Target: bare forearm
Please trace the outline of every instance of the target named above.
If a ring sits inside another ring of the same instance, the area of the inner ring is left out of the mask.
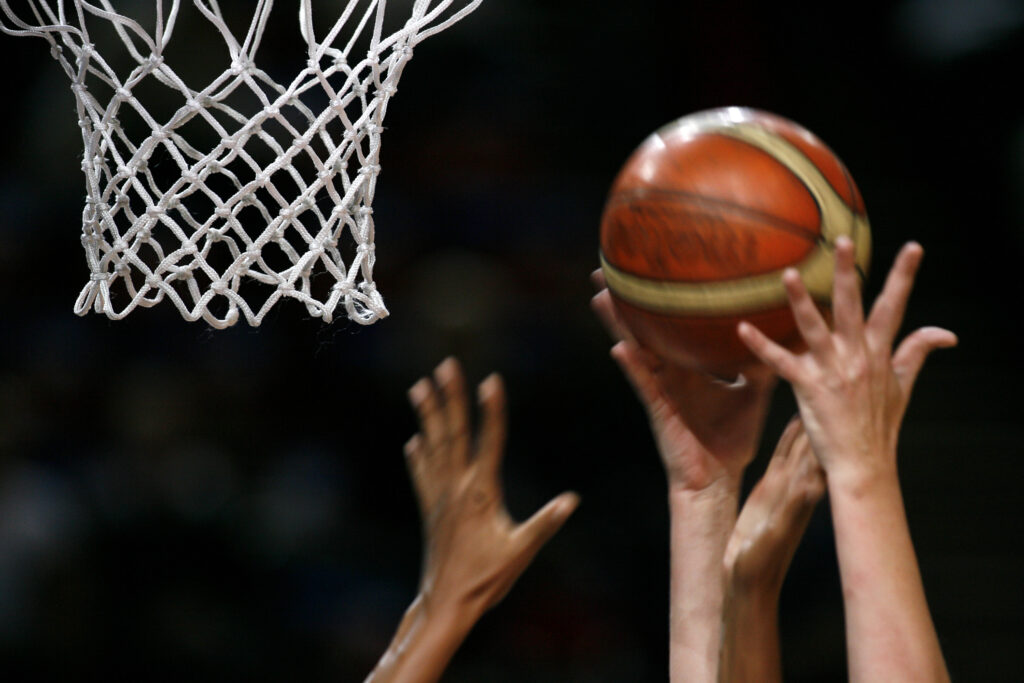
[[[778,625],[777,619],[779,590],[773,586],[751,590],[725,591],[722,624],[722,635],[718,679],[719,683],[781,683],[782,679]]]
[[[829,488],[844,599],[851,681],[899,680],[904,681],[949,681],[948,675],[928,607],[917,561],[911,539],[896,473],[892,470],[863,477],[829,480]]]
[[[670,493],[671,525],[670,624],[670,680],[691,682],[716,681],[721,634],[722,600],[723,594],[721,575],[724,551],[736,518],[738,483],[732,482],[699,491],[674,491]]]
[[[447,665],[475,623],[477,617],[451,609],[437,608],[432,610],[419,595],[407,611],[390,645],[364,683],[432,683],[439,680]]]

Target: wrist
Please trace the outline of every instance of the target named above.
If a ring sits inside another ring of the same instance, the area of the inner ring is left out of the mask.
[[[669,501],[672,506],[680,505],[685,506],[719,506],[725,502],[738,500],[742,482],[742,474],[734,475],[723,472],[708,483],[702,486],[696,487],[686,483],[669,481]]]
[[[451,603],[432,601],[429,595],[420,592],[408,609],[393,640],[365,683],[429,683],[438,680],[450,660],[472,628],[475,620],[467,620]]]
[[[899,488],[899,482],[895,455],[884,458],[852,458],[838,459],[837,463],[826,469],[827,488],[831,497],[841,497],[857,499],[870,495],[875,492],[889,489],[893,487]],[[842,464],[849,461],[850,465]]]
[[[417,597],[414,604],[418,605],[421,620],[426,627],[447,633],[458,634],[465,634],[469,632],[485,610],[482,605],[481,601],[469,599],[445,598],[434,595],[429,591],[421,591]]]
[[[749,576],[738,573],[733,569],[727,568],[725,578],[727,585],[726,592],[730,597],[732,601],[741,603],[751,609],[759,611],[773,611],[777,608],[782,588],[782,581],[770,573],[766,575]]]

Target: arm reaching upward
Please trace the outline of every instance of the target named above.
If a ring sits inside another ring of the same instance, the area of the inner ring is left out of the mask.
[[[433,380],[422,378],[408,392],[419,419],[420,431],[406,444],[405,453],[424,525],[425,555],[419,593],[405,615],[392,642],[365,683],[430,683],[439,679],[452,656],[481,615],[500,601],[543,546],[555,534],[578,505],[578,496],[566,492],[555,498],[524,523],[515,523],[506,511],[499,477],[506,435],[505,398],[502,381],[493,374],[478,387],[483,420],[475,443],[472,437],[462,369],[454,359],[446,359],[435,371]]]
[[[813,454],[799,419],[793,419],[786,428],[762,477],[745,502],[726,548],[723,566],[724,597],[719,675],[719,683],[782,683],[781,657],[778,628],[778,605],[785,574],[817,504],[825,493],[824,474]]]
[[[743,380],[731,386],[695,371],[666,363],[639,346],[616,317],[610,295],[599,272],[593,277],[600,290],[591,303],[616,342],[611,352],[632,385],[646,411],[667,478],[671,528],[670,613],[670,680],[693,682],[717,680],[721,628],[722,591],[721,568],[726,545],[736,519],[738,498],[743,472],[756,453],[775,379],[767,368],[754,368]]]
[[[851,241],[842,237],[836,247],[836,269],[833,299],[834,331],[829,329],[795,270],[788,270],[783,277],[791,307],[808,350],[795,354],[773,343],[751,325],[741,322],[738,333],[754,353],[792,384],[807,434],[827,477],[843,591],[851,681],[945,681],[949,679],[927,603],[902,501],[896,466],[897,437],[915,379],[930,351],[957,344],[954,334],[931,326],[914,331],[892,352],[923,250],[913,242],[902,249],[866,321],[864,317]]]

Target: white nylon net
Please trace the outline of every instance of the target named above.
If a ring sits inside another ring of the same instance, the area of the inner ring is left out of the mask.
[[[242,316],[255,326],[283,296],[302,300],[310,315],[330,322],[339,304],[356,323],[369,324],[389,314],[373,281],[374,229],[372,210],[384,115],[402,71],[418,42],[446,28],[476,8],[481,0],[415,0],[403,26],[384,35],[386,0],[350,0],[326,32],[316,33],[312,0],[299,0],[299,28],[306,47],[306,64],[288,85],[282,85],[255,64],[257,50],[268,29],[273,0],[247,0],[256,8],[244,36],[235,36],[217,0],[192,0],[192,5],[222,36],[226,51],[199,56],[200,60],[224,60],[227,69],[211,80],[191,87],[166,58],[182,0],[156,0],[154,31],[116,10],[110,0],[0,0],[0,28],[12,35],[42,36],[72,82],[85,151],[82,163],[87,192],[82,237],[91,277],[74,304],[79,316],[92,309],[114,319],[169,298],[188,321],[202,318],[217,329],[233,325]],[[93,36],[114,41],[111,47],[93,44]],[[271,22],[275,33],[294,28]],[[113,48],[123,59],[104,58]]]

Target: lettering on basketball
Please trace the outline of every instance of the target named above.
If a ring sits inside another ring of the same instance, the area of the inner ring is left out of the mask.
[[[737,217],[714,212],[710,207],[695,206],[691,207],[661,202],[632,202],[623,205],[610,217],[612,222],[610,235],[616,251],[630,261],[635,260],[642,261],[662,273],[670,273],[681,268],[699,276],[708,275],[708,279],[744,275],[751,262],[756,262],[758,243],[756,236],[750,231],[737,228]]]

